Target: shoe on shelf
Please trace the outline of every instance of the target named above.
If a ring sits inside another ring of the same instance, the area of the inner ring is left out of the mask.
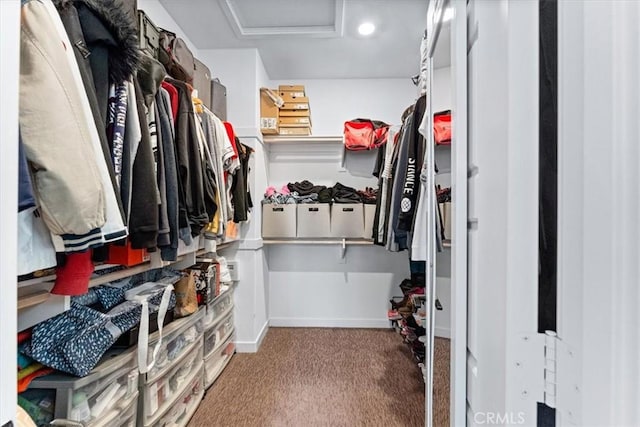
[[[441,311],[443,310],[443,307],[438,298],[436,298],[435,302],[435,306],[436,310]]]
[[[388,313],[388,319],[392,321],[402,319],[402,317],[398,312],[397,310],[391,309],[389,309],[387,315]]]
[[[396,310],[404,306],[408,303],[409,299],[409,296],[405,295],[400,301],[396,301],[396,299],[400,299],[400,297],[393,297],[390,301],[392,309]]]

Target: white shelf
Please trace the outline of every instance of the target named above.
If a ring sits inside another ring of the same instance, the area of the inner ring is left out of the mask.
[[[267,240],[263,240],[263,244],[268,245],[342,245],[343,243],[346,245],[373,245],[373,240],[357,239],[336,239],[316,240],[294,239],[269,239]]]
[[[343,136],[264,136],[264,143],[267,144],[343,144]]]

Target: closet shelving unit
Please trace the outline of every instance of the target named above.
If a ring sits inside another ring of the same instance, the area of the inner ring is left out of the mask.
[[[267,239],[263,240],[263,244],[268,245],[344,245],[373,245],[373,240],[357,239],[300,239]]]
[[[264,136],[263,140],[265,144],[343,144],[343,136]]]

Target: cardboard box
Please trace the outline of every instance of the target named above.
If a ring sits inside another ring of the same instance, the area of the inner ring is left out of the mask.
[[[294,204],[279,205],[275,204],[264,204],[262,207],[262,238],[292,238],[296,237],[297,223],[297,206]]]
[[[282,127],[307,127],[311,126],[311,117],[279,117],[279,125]]]
[[[331,208],[331,237],[348,238],[362,238],[364,227],[364,221],[363,204],[359,203],[353,204],[342,204],[334,203]]]
[[[300,110],[310,110],[310,105],[307,101],[307,103],[285,103],[281,110],[297,111]]]
[[[303,85],[279,85],[278,90],[280,92],[300,92],[304,93],[305,91],[305,86]]]
[[[115,264],[127,266],[133,266],[150,261],[150,256],[146,249],[133,249],[128,239],[126,245],[113,244],[109,245],[107,264]]]
[[[308,204],[300,203],[297,207],[298,222],[297,227],[297,237],[302,238],[309,238],[330,237],[330,205],[318,203]]]
[[[372,240],[374,235],[373,229],[375,220],[376,208],[376,204],[363,204],[364,212],[364,229],[362,237],[366,239]]]
[[[307,110],[283,110],[281,109],[279,113],[279,117],[281,118],[286,117],[310,117],[310,110],[306,109]]]
[[[311,127],[283,127],[285,128],[280,128],[279,133],[279,135],[290,136],[308,136],[312,134],[312,132]]]
[[[280,91],[279,96],[283,99],[285,103],[309,103],[309,98],[304,95],[304,92],[294,92]]]
[[[278,134],[279,129],[278,125],[279,113],[279,108],[267,94],[264,90],[260,90],[260,126],[262,134]]]

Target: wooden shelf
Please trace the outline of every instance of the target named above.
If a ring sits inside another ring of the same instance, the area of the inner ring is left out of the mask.
[[[310,240],[300,239],[265,239],[262,244],[269,245],[343,245],[343,239]],[[373,240],[357,239],[344,239],[344,245],[373,245]]]
[[[265,144],[343,144],[343,136],[265,136],[263,140]]]
[[[443,243],[443,247],[446,248],[451,248],[452,246],[451,240],[444,240]]]
[[[47,301],[50,296],[49,292],[43,291],[39,291],[18,298],[17,309],[21,310],[38,305]]]

